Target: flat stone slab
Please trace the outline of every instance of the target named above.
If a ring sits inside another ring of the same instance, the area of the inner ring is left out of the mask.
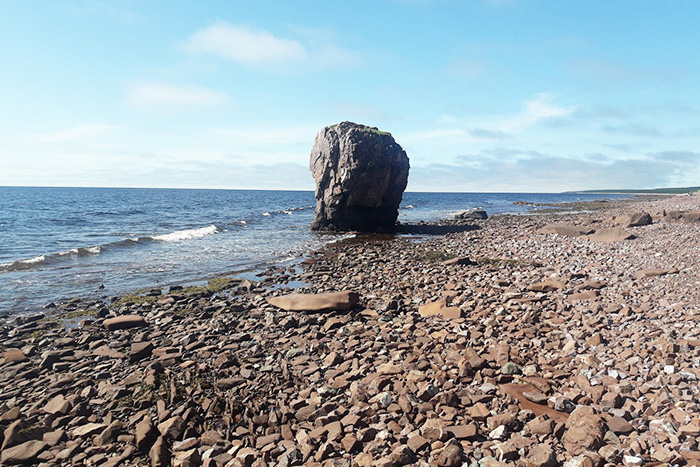
[[[21,363],[27,361],[28,359],[24,353],[19,349],[7,349],[2,355],[4,363]]]
[[[587,237],[592,241],[605,242],[607,243],[619,241],[630,240],[637,238],[634,234],[628,232],[621,228],[611,228],[607,229],[601,229],[596,231],[592,234]]]
[[[109,331],[114,330],[126,329],[138,327],[144,327],[148,325],[148,324],[144,318],[138,315],[122,315],[124,316],[119,316],[105,320],[103,324],[104,328]]]
[[[445,318],[458,318],[462,317],[462,310],[458,307],[448,307],[444,298],[437,301],[425,304],[419,307],[419,314],[424,317],[439,316]]]
[[[35,440],[31,440],[16,446],[8,448],[2,451],[0,459],[3,465],[22,464],[28,464],[41,452],[47,447],[47,444],[41,441]]]
[[[336,292],[315,294],[292,294],[276,297],[271,297],[267,299],[268,303],[276,307],[289,311],[308,311],[349,310],[358,304],[360,297],[358,293],[349,291]]]
[[[563,224],[549,224],[537,230],[537,233],[544,234],[555,234],[563,236],[574,237],[588,235],[592,234],[595,230],[591,228],[562,223]]]

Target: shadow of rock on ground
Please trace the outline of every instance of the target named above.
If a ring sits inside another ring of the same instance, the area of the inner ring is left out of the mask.
[[[396,228],[395,232],[401,234],[441,235],[463,232],[481,229],[481,227],[477,225],[464,224],[448,225],[424,224],[398,224]]]

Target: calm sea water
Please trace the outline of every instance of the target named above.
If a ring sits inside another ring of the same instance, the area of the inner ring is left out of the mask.
[[[315,205],[313,192],[161,189],[66,188],[0,187],[0,313],[11,314],[36,311],[49,302],[70,297],[111,296],[147,287],[189,283],[224,274],[252,270],[291,260],[342,236],[309,232]],[[454,193],[405,193],[399,220],[404,223],[437,220],[460,210],[483,205],[489,214],[527,211],[530,207],[513,205],[514,200],[541,203],[611,198],[611,195]]]

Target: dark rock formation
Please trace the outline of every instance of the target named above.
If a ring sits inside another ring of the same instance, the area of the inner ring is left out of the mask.
[[[409,160],[405,152],[390,134],[374,128],[349,122],[342,123],[324,128],[317,134],[310,158],[310,168],[316,182],[315,194],[317,203],[312,230],[358,231],[390,231],[394,229],[398,215],[398,209],[407,183],[409,168]]]
[[[478,208],[474,208],[459,212],[453,215],[455,219],[466,220],[482,220],[488,218],[487,212],[479,207]]]

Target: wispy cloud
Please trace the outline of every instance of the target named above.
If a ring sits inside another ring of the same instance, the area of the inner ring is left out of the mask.
[[[99,123],[89,122],[43,134],[38,137],[39,141],[52,143],[81,142],[87,139],[112,134],[124,128],[120,126]]]
[[[128,92],[127,100],[130,106],[142,110],[169,110],[185,108],[210,107],[228,104],[232,101],[227,94],[198,86],[176,86],[165,84],[152,84],[141,84],[131,87]]]
[[[294,61],[306,58],[307,52],[302,44],[292,39],[278,37],[264,30],[254,30],[244,25],[236,25],[220,22],[197,32],[190,37],[185,46],[187,51],[209,54],[228,59],[248,65],[256,65]]]
[[[507,139],[510,137],[506,132],[497,130],[493,130],[481,128],[475,128],[468,131],[471,136],[478,139],[493,140],[500,140]]]
[[[451,116],[447,118],[443,115],[440,120],[446,127],[404,134],[408,141],[415,142],[438,139],[447,140],[452,143],[468,143],[492,140],[503,140],[532,126],[544,122],[548,122],[568,116],[577,110],[575,106],[562,106],[555,103],[555,95],[550,93],[540,93],[523,103],[524,109],[514,114],[508,115],[493,115],[471,116],[467,119],[461,119]]]
[[[661,133],[658,128],[656,128],[650,125],[645,125],[633,123],[622,125],[603,125],[600,129],[605,132],[613,134],[629,135],[641,137],[660,137]]]
[[[444,190],[463,191],[560,191],[584,189],[627,188],[651,188],[663,186],[691,186],[700,174],[696,164],[700,154],[685,150],[655,152],[622,159],[613,158],[601,153],[586,154],[579,157],[563,157],[540,151],[523,148],[495,148],[457,157],[454,162],[446,164],[430,164],[412,167],[410,189],[421,190],[428,186],[441,186]]]
[[[576,110],[576,106],[571,106],[563,107],[554,103],[555,95],[551,93],[538,93],[530,100],[525,102],[525,109],[516,115],[505,119],[501,122],[497,124],[497,130],[505,132],[513,132],[518,131],[544,120],[566,116],[572,113]]]
[[[344,67],[355,66],[362,61],[360,53],[335,44],[328,30],[294,27],[292,30],[299,38],[284,37],[262,29],[256,29],[247,25],[218,22],[195,33],[186,41],[183,48],[190,53],[214,56],[255,68],[284,68],[291,71],[326,68],[340,66]],[[302,67],[290,68],[298,65]]]

